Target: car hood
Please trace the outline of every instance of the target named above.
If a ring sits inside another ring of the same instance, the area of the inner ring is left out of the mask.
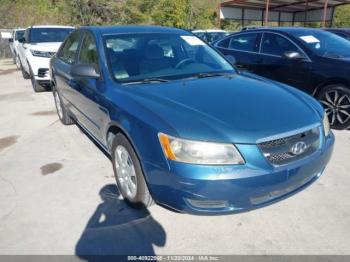
[[[47,42],[43,43],[33,43],[29,44],[29,48],[38,51],[54,52],[58,52],[57,51],[62,43],[60,42]]]
[[[305,94],[290,87],[252,76],[243,76],[238,74],[231,77],[216,77],[155,84],[146,84],[135,86],[128,86],[128,92],[133,93],[133,99],[154,113],[175,130],[175,135],[183,138],[223,142],[246,143],[253,144],[260,140],[273,137],[313,125],[321,121],[322,109],[314,99]]]

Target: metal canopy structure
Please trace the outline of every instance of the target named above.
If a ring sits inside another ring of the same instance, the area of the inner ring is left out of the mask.
[[[219,11],[220,17],[219,21],[223,19],[240,20],[243,27],[246,20],[261,21],[261,24],[267,26],[269,21],[274,22],[278,22],[279,26],[283,22],[290,22],[293,26],[295,22],[302,22],[306,24],[308,22],[322,22],[322,26],[325,27],[327,21],[328,22],[332,23],[335,7],[341,5],[350,4],[350,0],[230,0],[228,1],[222,1],[219,6]]]

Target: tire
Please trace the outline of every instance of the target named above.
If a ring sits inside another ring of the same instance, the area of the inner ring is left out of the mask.
[[[118,188],[121,194],[126,202],[133,207],[137,208],[148,207],[153,204],[153,200],[147,186],[141,166],[140,162],[132,146],[124,135],[119,132],[114,138],[112,145],[112,161],[114,173]],[[130,186],[130,182],[136,186],[134,187]],[[129,176],[124,174],[133,174]]]
[[[15,64],[18,70],[20,70],[21,69],[20,60],[19,56],[17,55],[16,54],[15,60]]]
[[[342,84],[333,84],[325,87],[321,90],[317,96],[318,100],[322,103],[329,118],[330,125],[334,129],[342,130],[350,127],[350,88]]]
[[[54,98],[57,114],[62,124],[66,125],[70,125],[74,123],[74,122],[70,116],[69,115],[67,110],[62,102],[62,100],[57,90],[53,87],[52,91]]]
[[[40,85],[36,80],[33,73],[32,69],[30,67],[30,76],[31,82],[34,92],[43,92],[48,90],[43,86]]]
[[[30,75],[25,71],[21,62],[20,60],[20,68],[22,75],[24,79],[29,79],[30,77]]]

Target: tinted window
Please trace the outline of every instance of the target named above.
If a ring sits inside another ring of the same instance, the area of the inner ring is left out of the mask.
[[[83,41],[81,47],[80,52],[79,63],[82,64],[91,64],[96,66],[97,68],[98,62],[98,58],[95,40],[92,34],[90,33],[86,33]]]
[[[59,53],[58,58],[69,64],[73,64],[75,60],[79,44],[80,38],[80,32],[78,31],[73,33],[72,33],[64,43]]]
[[[258,43],[259,39],[258,38],[259,34],[255,33],[245,33],[247,34],[243,34],[237,35],[232,37],[231,40],[229,47],[229,48],[243,51],[247,51],[256,52],[258,48]]]
[[[224,48],[228,48],[231,38],[227,38],[223,40],[218,43],[217,46]]]
[[[133,82],[142,80],[148,78],[179,79],[194,76],[200,73],[212,73],[216,72],[231,73],[235,73],[233,67],[214,50],[198,38],[191,35],[183,35],[163,33],[157,33],[153,34],[149,33],[145,34],[134,34],[114,35],[106,36],[105,43],[111,72],[115,79],[121,82]]]
[[[281,56],[286,52],[289,51],[299,51],[297,47],[287,39],[285,37],[275,34],[268,33],[264,33],[261,45],[261,53],[276,55]]]
[[[302,43],[314,53],[320,56],[334,58],[346,58],[350,57],[350,41],[347,40],[339,36],[332,33],[320,30],[297,30],[299,31],[288,32],[299,39]]]
[[[69,33],[73,31],[75,29],[69,28],[31,28],[28,43],[52,42],[63,42],[65,38],[69,35]]]

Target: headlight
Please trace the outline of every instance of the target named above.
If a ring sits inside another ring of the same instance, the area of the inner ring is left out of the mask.
[[[51,58],[52,56],[53,55],[49,52],[41,51],[34,50],[30,50],[33,56],[44,57]]]
[[[244,161],[241,155],[234,145],[230,144],[196,141],[188,140],[172,137],[162,133],[159,133],[158,136],[165,155],[168,159],[180,162],[195,164],[220,165],[218,164],[227,165],[244,164]]]
[[[330,134],[330,126],[327,114],[325,113],[324,112],[323,123],[324,133],[326,137]]]

